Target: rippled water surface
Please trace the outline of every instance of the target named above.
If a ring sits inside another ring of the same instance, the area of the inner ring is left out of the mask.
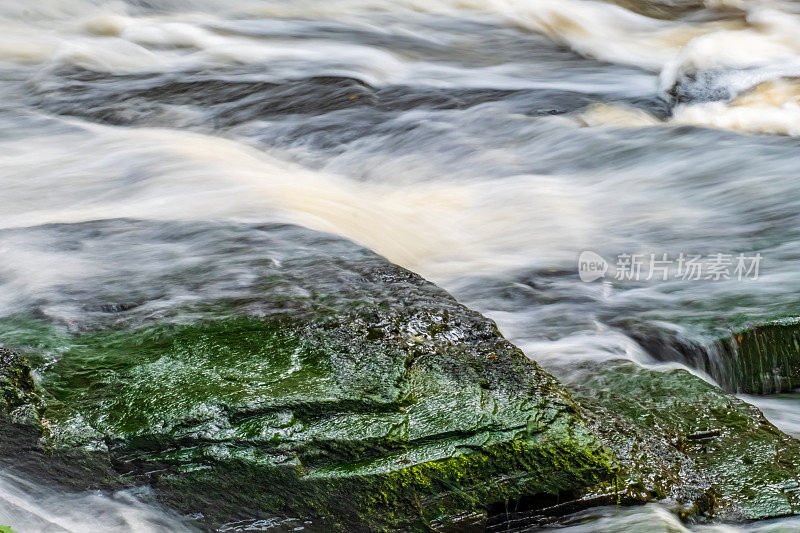
[[[705,344],[727,328],[759,320],[798,315],[800,242],[800,8],[796,2],[761,0],[621,0],[617,3],[585,0],[40,0],[36,2],[0,2],[0,318],[33,311],[66,328],[88,319],[73,302],[99,298],[123,278],[156,313],[187,296],[179,290],[154,296],[155,284],[193,261],[199,265],[225,254],[227,240],[217,232],[198,233],[176,250],[143,233],[128,255],[69,245],[50,224],[125,218],[165,221],[289,222],[345,236],[434,281],[495,320],[505,335],[557,376],[568,377],[571,363],[580,358],[629,358],[644,364],[660,364],[635,341],[635,331],[653,331]],[[11,521],[22,531],[173,530],[186,526],[180,519],[146,504],[141,494],[57,496],[8,476],[0,493],[0,522]],[[613,261],[621,254],[762,256],[758,279],[732,280],[632,280],[580,281],[577,259],[587,249]],[[580,517],[566,531],[685,531],[684,526],[659,506],[603,511]],[[748,398],[789,434],[800,434],[800,402],[788,395],[778,398]],[[791,520],[731,528],[705,525],[697,531],[796,531],[800,526]],[[220,271],[191,270],[211,296],[231,290]]]

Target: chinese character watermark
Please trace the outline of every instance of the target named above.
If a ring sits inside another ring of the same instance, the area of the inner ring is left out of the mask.
[[[763,259],[760,253],[749,255],[742,253],[737,254],[715,253],[706,255],[683,253],[673,256],[666,253],[624,253],[616,255],[616,261],[610,262],[595,252],[585,251],[579,256],[578,269],[580,279],[585,282],[589,282],[608,277],[620,281],[664,281],[673,280],[734,281],[757,280]]]

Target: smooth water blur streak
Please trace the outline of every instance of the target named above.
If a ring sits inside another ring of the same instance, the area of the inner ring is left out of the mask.
[[[688,533],[692,532],[701,533],[791,533],[800,528],[800,519],[794,518],[767,521],[745,525],[698,525],[692,526],[684,524],[674,515],[661,506],[651,504],[635,509],[615,508],[607,508],[579,513],[570,519],[578,525],[568,525],[552,529],[541,529],[541,531],[568,533]]]
[[[173,533],[189,533],[196,530],[186,524],[175,515],[142,502],[142,497],[148,497],[147,490],[138,495],[133,491],[122,491],[110,496],[97,492],[66,494],[38,486],[7,472],[0,471],[0,524],[12,524],[17,533],[80,533],[88,531],[101,531],[110,533],[138,531]]]

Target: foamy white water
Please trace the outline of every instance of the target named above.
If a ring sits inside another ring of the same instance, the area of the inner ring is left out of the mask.
[[[125,491],[110,495],[93,492],[67,494],[36,485],[7,472],[0,472],[0,523],[13,525],[16,531],[28,533],[77,533],[89,531],[120,532],[135,531],[189,533],[195,530],[177,516],[142,502],[143,497],[147,498],[147,491]]]
[[[675,516],[662,507],[654,505],[649,505],[634,510],[628,509],[610,508],[580,513],[573,518],[575,522],[584,524],[562,527],[543,531],[570,533],[615,533],[621,531],[632,533],[648,533],[652,532],[681,533],[697,532],[706,533],[787,533],[797,530],[800,525],[800,520],[793,518],[769,521],[743,526],[721,524],[717,525],[688,526],[684,524]]]
[[[585,0],[265,0],[45,0],[29,3],[0,2],[0,317],[35,308],[65,324],[77,318],[66,287],[85,278],[102,279],[131,258],[54,246],[41,225],[124,217],[151,220],[286,221],[342,235],[432,279],[498,322],[503,332],[548,369],[564,373],[575,358],[627,358],[645,365],[661,366],[629,334],[630,324],[646,325],[702,344],[731,322],[796,315],[800,248],[800,194],[797,183],[800,124],[800,10],[795,2],[772,0],[688,1],[673,8],[655,0],[608,2]],[[0,520],[21,530],[177,530],[182,520],[146,503],[146,494],[65,494],[3,475],[0,485]],[[762,253],[764,261],[758,281],[679,281],[584,284],[577,278],[576,259],[586,249],[610,258],[621,253]],[[663,507],[653,507],[597,517],[591,530],[636,531],[657,522],[666,531],[685,530]],[[792,398],[752,399],[783,430],[797,435],[799,409]],[[161,251],[153,248],[136,276],[143,287],[160,272]],[[700,531],[791,531],[795,521],[733,529],[720,525]],[[210,254],[218,244],[211,240],[199,248]]]

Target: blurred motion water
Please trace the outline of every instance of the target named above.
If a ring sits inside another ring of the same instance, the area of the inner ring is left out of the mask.
[[[0,2],[0,318],[34,311],[67,328],[83,320],[73,303],[77,285],[89,298],[107,289],[111,273],[124,271],[127,280],[164,308],[181,295],[147,295],[169,261],[156,241],[131,270],[131,258],[52,241],[43,225],[117,218],[294,223],[348,237],[425,276],[496,321],[504,334],[555,375],[568,379],[572,362],[581,358],[629,358],[642,364],[661,365],[631,334],[643,328],[704,345],[733,325],[798,314],[800,243],[800,139],[800,8],[796,2],[773,0],[423,0],[41,0],[34,3]],[[47,495],[17,479],[2,479],[0,522],[13,522],[22,531],[141,529],[175,531],[177,521],[131,496]],[[759,279],[580,282],[576,259],[586,249],[609,259],[624,254],[762,254]],[[565,531],[684,531],[686,527],[658,506],[585,517]],[[800,403],[791,396],[751,399],[777,425],[794,436],[800,432]],[[186,261],[201,262],[226,247],[220,234],[197,235]],[[697,531],[794,531],[800,527],[792,520],[737,528],[706,526]],[[92,508],[88,514],[67,511],[76,504]],[[208,282],[205,291],[228,290],[223,284]]]
[[[42,487],[5,472],[0,472],[0,517],[4,523],[12,523],[17,531],[42,531],[62,533],[76,531],[126,532],[135,531],[165,531],[187,533],[195,530],[186,524],[178,517],[151,504],[143,503],[152,500],[147,490],[133,491],[122,491],[111,496],[98,492],[67,494]]]

